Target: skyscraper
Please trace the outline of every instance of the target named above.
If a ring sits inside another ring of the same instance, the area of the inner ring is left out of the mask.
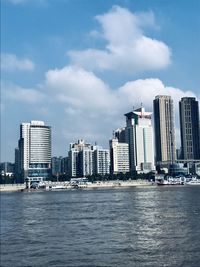
[[[135,110],[125,114],[126,118],[126,129],[125,127],[126,135],[126,141],[129,145],[129,153],[130,171],[136,171],[139,173],[147,173],[151,171],[155,170],[154,157],[153,133],[151,121],[151,112],[145,112],[145,109],[142,107]]]
[[[193,97],[183,97],[179,103],[180,121],[181,143],[181,157],[186,160],[191,159],[200,159],[200,139],[199,118],[199,110],[198,101]]]
[[[153,102],[154,116],[155,141],[156,155],[156,160],[157,164],[167,164],[175,162],[176,156],[175,131],[175,121],[174,112],[173,101],[171,97],[172,96],[159,95],[157,96],[156,96]]]
[[[25,180],[26,178],[29,182],[36,181],[40,181],[44,180],[49,176],[51,168],[51,126],[45,126],[44,121],[32,121],[29,123],[22,123],[20,126],[20,138],[19,142],[20,160],[20,164],[21,170]]]

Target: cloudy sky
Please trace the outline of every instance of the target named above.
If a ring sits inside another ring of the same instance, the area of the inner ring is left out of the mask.
[[[110,0],[106,1],[96,0],[2,0],[1,7],[1,145],[2,152],[1,161],[14,161],[14,149],[17,145],[20,123],[32,120],[44,120],[46,124],[52,126],[53,156],[66,156],[70,142],[74,142],[78,139],[82,138],[91,143],[96,142],[104,147],[108,147],[108,141],[114,129],[125,125],[125,119],[123,114],[142,104],[148,111],[152,111],[152,102],[156,94],[164,94],[171,95],[175,103],[177,138],[177,148],[180,144],[178,116],[178,102],[182,96],[194,96],[200,100],[200,0],[185,1],[181,0]]]

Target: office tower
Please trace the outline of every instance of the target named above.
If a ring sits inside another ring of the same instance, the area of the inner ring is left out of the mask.
[[[63,174],[67,174],[68,176],[69,172],[69,162],[68,157],[64,157],[63,159],[62,157],[61,164],[61,173]]]
[[[113,138],[117,138],[120,143],[125,143],[126,142],[125,137],[125,127],[121,128],[119,128],[114,131],[113,134]]]
[[[135,110],[125,114],[126,118],[126,129],[125,127],[126,135],[126,141],[129,145],[129,153],[130,171],[136,171],[139,173],[147,173],[155,170],[154,159],[154,155],[153,134],[153,130],[151,122],[151,112],[145,112],[145,109],[142,107]]]
[[[120,173],[126,173],[130,171],[129,164],[129,145],[126,143],[120,143],[117,138],[113,138],[109,143],[110,145],[110,149],[111,167],[111,173],[115,174]]]
[[[45,180],[49,176],[51,168],[51,127],[45,125],[43,121],[32,121],[29,123],[22,123],[20,126],[20,138],[19,142],[20,160],[20,166],[23,173],[24,174],[24,178],[30,182],[36,181],[40,181]]]
[[[99,174],[103,175],[109,173],[110,163],[109,150],[101,148],[100,146],[94,146],[85,142],[83,139],[77,141],[79,142],[70,144],[70,149],[68,155],[69,168],[69,172],[72,177],[82,177],[95,174]]]
[[[110,154],[108,149],[104,149],[99,146],[95,146],[93,147],[94,153],[94,174],[98,174],[102,175],[109,174],[110,172]]]
[[[200,159],[200,139],[199,118],[199,110],[198,101],[193,97],[183,97],[179,103],[180,121],[181,143],[182,150],[181,153],[182,159],[188,160],[193,159]]]
[[[172,163],[176,160],[176,156],[175,133],[175,121],[174,112],[173,101],[170,96],[161,95],[157,95],[153,101],[154,117],[155,140],[156,156],[156,161],[158,165],[160,165]]]
[[[62,171],[62,157],[52,157],[51,162],[51,171],[52,175],[57,176],[61,175]]]

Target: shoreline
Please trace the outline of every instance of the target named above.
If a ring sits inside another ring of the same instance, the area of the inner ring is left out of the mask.
[[[140,180],[133,180],[131,181],[109,181],[103,182],[101,181],[93,183],[83,184],[78,186],[77,188],[80,189],[90,189],[119,188],[145,186],[153,186],[152,182]],[[23,190],[34,192],[32,191],[37,192],[37,190],[33,189],[30,190],[26,189],[26,185],[24,184],[1,184],[0,187],[0,192],[10,192],[25,191]],[[51,184],[55,187],[49,190],[43,189],[42,190],[43,191],[53,191],[57,190],[61,191],[65,190],[76,189],[76,187],[65,182],[52,182]],[[63,186],[63,188],[62,189],[56,188],[56,186]],[[38,191],[42,191],[39,188]]]
[[[151,188],[156,187],[167,187],[192,186],[196,186],[187,184],[182,185],[176,184],[178,185],[167,185],[159,186],[155,183],[144,180],[132,180],[130,181],[101,181],[93,183],[80,184],[76,186],[77,185],[72,185],[67,182],[51,182],[51,184],[52,188],[36,189],[26,189],[26,185],[24,184],[1,184],[0,187],[0,193],[5,192],[31,192],[52,191],[63,191],[79,189],[107,189],[116,188],[116,189],[120,188],[141,187]]]
[[[25,189],[26,185],[24,184],[1,184],[0,187],[0,192],[14,192],[19,191],[23,189]]]

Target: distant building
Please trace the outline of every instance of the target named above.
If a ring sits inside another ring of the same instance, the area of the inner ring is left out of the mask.
[[[4,163],[0,163],[0,167],[1,175],[4,176],[10,176],[10,177],[14,175],[15,165],[14,163],[8,162],[2,162]]]
[[[63,157],[61,161],[61,174],[67,174],[68,176],[69,172],[69,162],[68,157]]]
[[[154,157],[153,131],[151,120],[151,112],[145,112],[144,106],[125,114],[126,118],[126,129],[125,127],[126,135],[126,141],[129,145],[129,153],[130,171],[136,171],[139,173],[147,173],[155,170]]]
[[[169,171],[168,171],[170,175],[175,176],[184,176],[189,174],[189,166],[187,164],[185,165],[182,163],[172,163],[174,164],[169,164]]]
[[[79,164],[78,168],[80,172],[79,171],[79,175],[84,177],[90,175],[94,174],[94,164],[93,151],[91,147],[83,147],[83,148],[79,153]]]
[[[85,148],[91,149],[91,145],[90,144],[86,144],[84,140],[80,139],[77,143],[71,143],[70,146],[68,154],[69,164],[69,174],[73,177],[80,177],[84,175],[82,175],[83,169],[83,165],[82,167],[80,152]],[[83,158],[82,161],[83,163]]]
[[[76,143],[74,143],[70,144],[70,147],[68,155],[69,173],[72,177],[82,177],[94,174],[100,174],[105,175],[103,174],[109,173],[109,167],[108,167],[110,163],[109,154],[109,150],[102,149],[102,148],[98,146],[94,146],[85,142],[85,141],[81,139]]]
[[[20,126],[19,152],[20,156],[20,168],[23,174],[24,179],[28,179],[29,182],[36,181],[41,181],[46,179],[49,177],[51,170],[51,127],[45,125],[43,121],[32,121],[29,123],[22,123]]]
[[[125,127],[121,128],[116,129],[113,133],[115,139],[116,138],[117,138],[119,143],[125,143],[126,142],[125,131]]]
[[[112,138],[114,139],[110,140],[110,149],[111,167],[111,173],[115,174],[120,173],[126,173],[130,171],[129,162],[129,145],[126,143],[120,143],[118,140],[118,138]]]
[[[193,97],[183,97],[179,103],[180,121],[181,143],[182,150],[181,153],[181,158],[187,160],[196,159],[196,160],[200,159],[200,138],[199,117],[199,108],[198,101]]]
[[[155,140],[156,156],[156,161],[158,165],[169,164],[174,163],[176,159],[176,155],[175,132],[175,123],[174,108],[173,101],[171,97],[172,96],[161,95],[157,95],[153,101],[154,117]]]
[[[98,146],[94,146],[93,148],[94,166],[94,174],[98,174],[102,175],[109,174],[110,172],[110,154],[108,149],[104,149]]]
[[[62,171],[61,169],[62,165],[62,157],[52,157],[51,160],[51,171],[52,175],[57,176],[61,175]]]
[[[16,177],[21,176],[20,161],[20,152],[19,148],[15,148],[15,165],[14,172]]]
[[[79,164],[80,166],[79,159],[79,150],[78,152],[77,148],[71,147],[68,153],[69,163],[69,173],[71,177],[78,177],[82,175],[80,175]]]
[[[195,164],[195,172],[199,177],[200,175],[200,162],[196,163]]]

